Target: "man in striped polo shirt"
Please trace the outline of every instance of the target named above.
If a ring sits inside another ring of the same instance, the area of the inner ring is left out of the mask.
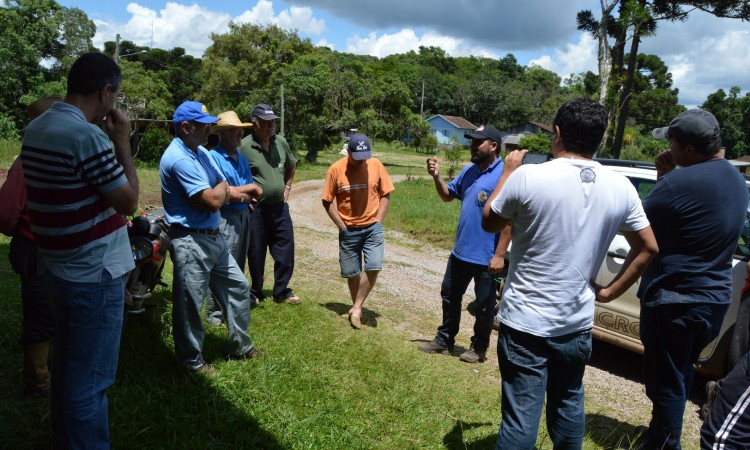
[[[52,375],[51,420],[57,446],[64,448],[109,448],[109,437],[106,390],[115,380],[123,315],[125,280],[134,263],[123,216],[134,213],[138,203],[138,183],[128,140],[131,129],[127,116],[114,108],[122,78],[120,70],[114,61],[101,53],[89,53],[80,57],[69,70],[66,97],[28,125],[24,137],[21,155],[28,194],[28,204],[32,233],[51,273],[57,293],[55,346]]]

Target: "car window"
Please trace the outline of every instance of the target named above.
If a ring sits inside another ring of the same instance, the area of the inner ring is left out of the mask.
[[[744,258],[750,256],[750,207],[749,205],[744,224],[738,243],[735,253],[735,256],[739,258]]]
[[[632,177],[629,177],[629,179],[634,186],[639,196],[642,201],[647,197],[653,189],[655,185],[656,181],[652,180],[640,179]]]

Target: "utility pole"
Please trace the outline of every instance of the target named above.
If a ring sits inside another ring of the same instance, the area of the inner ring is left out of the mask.
[[[284,135],[284,92],[283,83],[280,87],[280,107],[281,111],[280,120],[280,133],[283,137]]]
[[[423,110],[424,112],[424,94],[425,82],[423,79],[422,86],[421,104],[420,107],[420,115],[422,119],[424,119],[424,115]]]
[[[116,34],[115,49],[114,58],[115,63],[119,63],[119,57],[120,37],[120,33]]]

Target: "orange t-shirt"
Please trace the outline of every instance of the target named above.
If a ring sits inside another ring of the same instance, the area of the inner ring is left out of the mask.
[[[326,177],[321,199],[330,203],[335,199],[340,216],[347,227],[362,227],[370,225],[376,221],[380,199],[395,189],[386,170],[382,163],[374,158],[367,159],[362,166],[348,165],[349,157],[344,157],[330,166]]]

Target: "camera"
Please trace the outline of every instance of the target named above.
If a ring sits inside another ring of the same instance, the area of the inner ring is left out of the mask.
[[[552,154],[526,153],[522,161],[522,164],[538,164],[546,162],[552,159]]]

